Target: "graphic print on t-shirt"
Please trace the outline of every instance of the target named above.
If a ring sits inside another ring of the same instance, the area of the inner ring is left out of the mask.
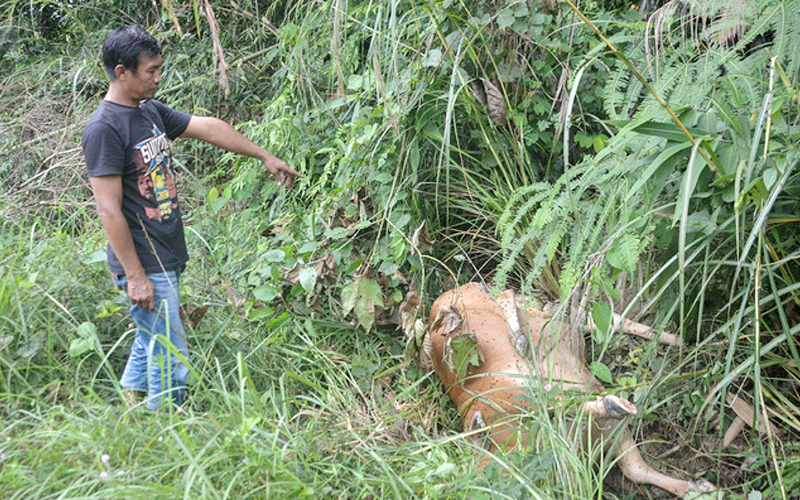
[[[134,160],[139,174],[138,183],[139,191],[142,196],[155,204],[156,208],[146,207],[145,212],[148,219],[163,222],[171,220],[178,206],[177,199],[177,192],[171,172],[171,158],[168,137],[153,124],[153,136],[140,142],[134,146]]]

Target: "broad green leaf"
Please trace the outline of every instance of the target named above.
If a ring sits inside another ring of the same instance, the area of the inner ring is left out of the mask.
[[[605,148],[608,143],[609,137],[604,134],[599,134],[594,136],[593,137],[592,144],[595,152],[598,153]]]
[[[353,74],[348,77],[346,85],[347,89],[353,91],[358,91],[362,89],[363,79],[363,75]]]
[[[350,311],[354,311],[359,325],[367,331],[371,329],[374,323],[375,313],[375,307],[384,308],[384,302],[380,286],[377,282],[370,278],[362,277],[342,288],[342,300],[343,314],[347,315]]]
[[[431,474],[427,477],[448,478],[454,476],[458,473],[458,467],[454,464],[450,462],[444,462]]]
[[[249,321],[257,321],[265,319],[271,317],[276,313],[272,307],[264,307],[262,308],[254,308],[249,312],[247,317]]]
[[[277,249],[273,249],[266,252],[262,256],[266,261],[276,263],[285,261],[286,255],[284,250]]]
[[[311,266],[307,267],[303,267],[300,271],[299,274],[299,281],[303,289],[308,293],[313,292],[315,288],[317,279],[317,271],[315,267]]]
[[[602,332],[605,333],[609,332],[612,318],[612,312],[610,306],[604,302],[598,302],[593,305],[592,312],[592,319],[597,329]]]
[[[438,49],[431,49],[423,58],[422,63],[423,67],[435,67],[439,65],[442,59],[443,55],[442,51]]]
[[[218,196],[210,205],[210,209],[212,213],[216,215],[228,202],[230,198],[227,196]]]
[[[593,145],[594,137],[579,131],[575,133],[574,138],[575,142],[577,142],[580,146],[584,148],[588,148]]]
[[[342,287],[342,314],[346,316],[352,311],[356,303],[356,295],[358,292],[358,287],[355,282],[348,284]]]
[[[374,180],[379,183],[386,184],[391,184],[394,178],[391,174],[384,172],[375,175]]]
[[[206,204],[213,204],[219,197],[219,191],[216,187],[212,187],[208,192],[206,196]]]
[[[84,264],[92,264],[101,262],[105,262],[107,259],[107,254],[106,250],[97,250],[92,253],[84,259]]]
[[[345,286],[342,289],[342,312],[346,317],[352,311],[356,304],[356,298],[358,295],[358,283],[359,282],[355,281]]]
[[[393,221],[395,226],[399,229],[401,229],[405,228],[408,223],[410,222],[411,218],[411,216],[407,213],[403,213],[396,217],[396,220]]]
[[[93,349],[95,344],[96,332],[96,326],[91,322],[82,322],[76,330],[78,338],[71,340],[69,350],[69,357],[78,357]]]
[[[496,20],[499,28],[502,29],[510,27],[514,22],[514,15],[512,11],[508,10],[505,10],[499,13]]]
[[[343,239],[347,237],[349,232],[347,228],[343,227],[336,227],[326,232],[325,236],[330,239],[336,241]]]
[[[305,255],[311,253],[315,251],[320,247],[320,243],[316,241],[310,241],[305,243],[297,250],[297,254]]]
[[[85,338],[94,339],[96,336],[96,326],[91,322],[86,321],[80,324],[76,330],[76,334],[81,338]]]
[[[275,298],[277,294],[277,290],[274,286],[269,284],[265,284],[253,290],[253,294],[256,299],[267,304],[271,302]]]
[[[413,141],[409,147],[408,158],[413,171],[416,172],[420,164],[420,152],[419,147],[416,141]]]
[[[690,214],[687,218],[686,230],[687,234],[697,232],[704,231],[711,223],[711,217],[705,209],[701,211]]]
[[[78,338],[71,340],[68,353],[70,357],[77,357],[82,355],[92,350],[94,346],[94,340],[87,338]]]
[[[464,334],[454,336],[450,342],[451,356],[451,368],[457,375],[459,379],[464,379],[470,366],[479,366],[484,360],[483,354],[474,335]]]
[[[16,351],[17,356],[25,358],[32,358],[36,353],[40,351],[45,341],[45,334],[42,332],[37,332],[32,335],[21,338],[17,340],[17,345],[21,344]]]
[[[770,190],[777,180],[778,176],[778,171],[774,168],[767,168],[763,174],[763,180],[765,187]]]
[[[589,369],[591,373],[601,381],[609,384],[613,383],[612,375],[610,369],[606,365],[598,361],[594,361],[589,364]]]

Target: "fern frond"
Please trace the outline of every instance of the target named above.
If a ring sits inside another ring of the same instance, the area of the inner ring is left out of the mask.
[[[604,110],[609,117],[613,120],[625,119],[629,117],[625,114],[626,108],[625,103],[627,99],[627,90],[632,78],[632,74],[629,70],[621,61],[617,61],[608,79],[604,88],[604,93],[605,97],[604,104]]]
[[[774,32],[774,45],[773,52],[785,69],[786,74],[792,82],[796,82],[800,74],[800,9],[796,2],[781,2],[772,18],[772,28]]]
[[[526,218],[532,210],[547,194],[550,185],[545,183],[536,183],[531,185],[522,187],[514,191],[505,206],[498,221],[498,229],[501,239],[501,246],[504,248],[510,245],[511,241],[516,237],[516,230],[522,219]],[[526,196],[531,196],[519,207],[516,206],[519,201]],[[509,219],[513,216],[513,221],[509,223]]]
[[[573,222],[570,217],[565,216],[555,222],[549,229],[549,233],[546,239],[538,248],[532,262],[532,266],[525,276],[522,287],[523,293],[531,293],[533,288],[533,284],[541,275],[544,268],[552,257],[548,257],[548,254],[554,253]]]

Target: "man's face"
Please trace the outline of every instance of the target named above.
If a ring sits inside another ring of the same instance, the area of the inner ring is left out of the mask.
[[[125,86],[126,93],[131,99],[141,100],[153,98],[162,79],[160,70],[162,63],[162,56],[158,55],[151,57],[144,54],[140,54],[138,67],[135,72],[129,69],[125,68],[118,78]]]

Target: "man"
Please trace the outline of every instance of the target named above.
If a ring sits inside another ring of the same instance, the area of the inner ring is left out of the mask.
[[[225,122],[216,118],[192,116],[172,109],[153,99],[161,79],[161,45],[139,26],[128,26],[114,30],[103,44],[103,63],[110,80],[106,96],[86,125],[82,142],[87,168],[99,215],[109,241],[108,260],[116,287],[126,291],[136,329],[134,344],[120,383],[127,392],[126,399],[147,397],[147,407],[153,411],[162,406],[180,405],[183,397],[188,369],[184,362],[188,354],[188,347],[180,318],[178,296],[179,276],[188,261],[181,213],[174,181],[169,141],[177,137],[188,137],[202,140],[236,153],[260,159],[279,185],[291,186],[298,172],[246,138]]]

